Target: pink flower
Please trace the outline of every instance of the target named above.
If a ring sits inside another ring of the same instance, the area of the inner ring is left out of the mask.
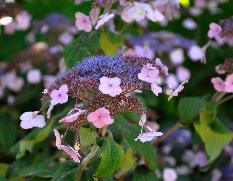
[[[163,180],[166,181],[175,181],[177,178],[177,174],[175,170],[171,168],[165,168],[163,172]]]
[[[56,146],[59,150],[60,149],[61,143],[61,136],[59,132],[55,129],[54,128],[54,132],[56,139]]]
[[[105,14],[101,16],[100,16],[96,26],[95,27],[96,31],[98,29],[107,22],[114,17],[114,14],[112,13],[108,14],[110,13],[107,13]]]
[[[90,17],[92,25],[95,25],[98,19],[98,17],[100,12],[100,8],[94,7],[90,12]]]
[[[183,63],[184,61],[184,56],[183,49],[179,48],[178,48],[174,50],[170,53],[170,58],[173,64],[178,65]]]
[[[81,156],[78,151],[73,148],[70,146],[69,145],[67,146],[61,144],[61,136],[59,132],[55,129],[54,128],[54,132],[56,139],[56,145],[59,150],[62,150],[72,158],[75,162],[80,163],[80,160]]]
[[[233,74],[232,74],[228,76],[227,77],[225,81],[225,86],[226,92],[233,93]]]
[[[173,74],[171,74],[166,78],[165,82],[166,80],[166,84],[167,84],[169,88],[174,89],[178,86],[178,81],[175,75]]]
[[[75,24],[78,29],[78,30],[82,30],[86,32],[91,32],[92,28],[91,22],[89,16],[87,16],[84,14],[80,12],[77,12],[75,15],[76,19]]]
[[[145,142],[152,141],[155,137],[162,136],[163,134],[162,132],[158,132],[154,131],[148,126],[145,127],[148,129],[148,132],[142,133],[141,132],[135,140],[136,141],[138,140],[144,143]]]
[[[86,112],[86,110],[80,110],[82,109],[79,110],[76,112],[72,114],[68,115],[65,117],[59,120],[59,123],[71,123],[78,119],[78,117],[82,114]]]
[[[211,79],[211,83],[214,85],[214,89],[219,92],[225,92],[225,85],[224,81],[220,78],[219,77],[215,77]]]
[[[16,23],[14,22],[12,22],[4,26],[4,32],[7,34],[13,34],[15,32],[16,28]]]
[[[68,94],[67,96],[68,90],[68,86],[66,84],[62,85],[57,91],[56,89],[52,91],[50,95],[51,99],[51,104],[54,105],[59,104],[63,104],[67,102],[68,100]]]
[[[176,75],[180,82],[181,81],[182,82],[188,80],[190,77],[190,71],[186,68],[181,66],[179,67],[178,67],[176,71]]]
[[[177,88],[177,89],[174,90],[169,96],[168,100],[170,100],[172,97],[177,96],[178,96],[178,95],[184,88],[184,84],[189,82],[187,81],[182,82]]]
[[[156,59],[155,61],[156,67],[159,71],[159,72],[163,74],[168,75],[168,67],[162,63],[161,59],[157,58]]]
[[[82,2],[82,0],[76,0],[73,2],[77,5],[81,4]]]
[[[215,23],[211,23],[209,26],[208,36],[209,38],[213,38],[217,36],[221,33],[222,29],[221,26]]]
[[[152,64],[146,64],[148,65],[144,65],[141,70],[141,71],[138,75],[138,79],[139,79],[146,82],[151,83],[157,82],[156,81],[156,80],[159,74],[159,70],[155,67],[152,66]]]
[[[41,73],[39,69],[32,69],[28,71],[27,76],[27,81],[32,84],[35,84],[40,83],[40,82],[42,78]]]
[[[156,84],[158,83],[152,83],[151,85],[151,89],[153,93],[154,93],[157,97],[159,93],[162,93],[162,88],[161,87]]]
[[[48,89],[44,89],[42,93],[44,94],[48,94],[49,90],[48,92]]]
[[[139,125],[142,127],[144,127],[144,126],[146,122],[146,114],[142,114],[139,121]]]
[[[68,145],[68,146],[61,145],[60,148],[62,150],[71,157],[74,161],[75,162],[80,163],[80,160],[81,156],[78,151],[73,148],[72,147]]]
[[[111,118],[109,110],[108,111],[105,107],[97,109],[95,112],[90,113],[87,117],[88,122],[94,123],[92,124],[97,128],[102,128],[103,126],[112,124],[114,120]]]
[[[59,37],[59,41],[65,45],[69,44],[71,41],[72,43],[73,37],[70,33],[66,32],[62,33]]]
[[[24,30],[28,29],[30,25],[31,17],[26,11],[22,11],[21,13],[16,16],[16,28],[19,30]]]
[[[122,92],[122,90],[120,86],[121,82],[121,79],[117,78],[119,77],[109,78],[104,76],[100,78],[100,82],[99,89],[103,94],[107,94],[111,96],[112,97],[114,97],[121,94]]]
[[[207,165],[208,164],[208,160],[204,152],[202,151],[200,151],[196,153],[193,160],[192,165],[193,167],[197,166],[202,167]]]
[[[23,113],[20,117],[21,123],[20,122],[20,127],[24,129],[30,129],[34,127],[42,128],[46,125],[44,116],[40,115],[37,115],[37,112],[27,112]]]
[[[193,19],[189,18],[185,19],[182,23],[183,27],[184,27],[189,30],[193,30],[197,28],[197,24]]]
[[[193,61],[203,60],[205,56],[205,55],[202,49],[199,47],[195,45],[193,45],[193,47],[192,45],[188,51],[188,55],[191,59]]]

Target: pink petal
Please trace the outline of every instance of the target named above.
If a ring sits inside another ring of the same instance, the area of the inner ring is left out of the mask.
[[[154,93],[157,97],[159,93],[162,93],[162,88],[161,87],[156,84],[158,83],[152,83],[151,85],[151,89],[153,93]]]
[[[78,158],[81,158],[80,154],[76,150],[69,146],[67,146],[61,145],[60,148],[66,153],[70,156],[71,156],[71,157],[75,162],[80,163],[80,159]]]
[[[20,116],[20,120],[24,120],[28,121],[32,119],[33,117],[33,112],[26,112],[24,113]]]
[[[97,120],[98,113],[94,112],[90,113],[87,117],[88,122],[92,122],[91,123],[98,121]]]
[[[33,128],[33,125],[31,124],[31,120],[22,120],[20,124],[20,127],[24,129],[29,129]]]
[[[102,128],[103,126],[112,124],[114,120],[111,118],[109,110],[108,111],[105,107],[97,109],[95,112],[90,113],[87,117],[88,122],[94,123],[92,124],[97,128]]]
[[[98,89],[104,94],[107,94],[113,97],[114,97],[121,94],[122,92],[122,90],[120,86],[121,81],[118,77],[110,78],[104,76],[100,78],[100,84]]]
[[[76,20],[75,24],[79,31],[80,30],[84,30],[86,32],[91,32],[92,28],[90,18],[84,14],[80,12],[79,12],[75,14]]]
[[[139,125],[142,127],[145,125],[146,121],[146,114],[142,114],[139,121]]]
[[[233,74],[232,74],[228,76],[227,77],[225,81],[225,86],[226,92],[230,92],[229,93],[233,92]]]
[[[61,146],[61,136],[59,132],[55,129],[54,128],[54,132],[56,139],[56,145],[59,150]]]
[[[215,77],[211,79],[212,84],[213,84],[216,91],[221,92],[225,92],[225,83],[222,79],[218,77]]]
[[[59,91],[59,93],[67,94],[66,93],[68,92],[68,88],[67,84],[65,84],[61,86],[58,91]]]
[[[68,95],[67,94],[63,94],[60,98],[59,103],[62,104],[66,103],[68,100]]]
[[[168,99],[168,102],[172,97],[177,96],[178,96],[178,95],[184,88],[184,84],[188,83],[188,81],[185,81],[181,83],[178,87],[178,88],[173,91],[170,95]]]
[[[100,17],[98,21],[96,26],[95,27],[96,31],[98,29],[107,22],[114,17],[114,14],[112,13],[108,14],[110,13],[107,13],[101,16]]]
[[[95,25],[98,19],[99,13],[100,13],[100,9],[95,7],[96,8],[93,8],[90,12],[90,18],[93,26],[94,25]]]
[[[58,97],[59,91],[55,89],[50,93],[50,97],[53,99],[56,99]]]
[[[78,119],[79,116],[85,112],[87,111],[85,110],[79,110],[81,111],[72,114],[65,117],[60,120],[59,119],[59,123],[71,123]]]
[[[41,128],[45,127],[46,124],[44,116],[40,115],[36,115],[31,121],[31,124],[35,127]]]

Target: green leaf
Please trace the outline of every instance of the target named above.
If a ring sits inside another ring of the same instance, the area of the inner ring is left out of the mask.
[[[71,68],[85,57],[90,56],[96,54],[99,48],[99,32],[95,31],[95,32],[88,33],[80,32],[78,38],[75,40],[64,49],[64,55],[66,66],[69,68]]]
[[[110,137],[105,138],[105,140],[102,146],[100,151],[101,155],[101,159],[98,167],[95,173],[95,176],[100,177],[106,177],[110,176],[116,171],[124,156],[124,151],[122,147],[114,141],[112,137],[108,136]]]
[[[203,111],[199,113],[200,119],[202,121],[205,123],[210,125],[211,124],[212,124],[216,116],[217,112],[218,104],[213,102],[214,103],[210,102],[212,103],[206,102],[204,102],[203,105],[204,106]]]
[[[13,110],[9,109],[3,109],[5,110],[1,110],[0,115],[0,147],[2,151],[7,152],[9,151],[9,149],[15,141],[16,140],[17,132],[17,122],[16,122],[18,114]]]
[[[124,41],[123,36],[119,35],[121,34],[116,34],[116,33],[105,30],[101,32],[100,39],[100,47],[104,52],[107,55],[112,56],[116,54],[117,49],[123,45]]]
[[[71,181],[76,180],[76,176],[78,168],[78,164],[71,160],[67,161],[63,163],[60,163],[58,168],[56,172],[55,172],[51,181]]]
[[[216,117],[211,125],[206,124],[205,122],[201,120],[198,122],[194,124],[195,129],[200,136],[205,145],[205,149],[209,158],[209,163],[212,163],[220,154],[223,149],[233,138],[233,132],[229,131]]]
[[[126,151],[123,159],[119,166],[117,173],[115,175],[117,178],[120,177],[130,171],[133,167],[137,159],[136,158],[134,155],[133,151],[131,147],[129,147]]]
[[[141,167],[137,167],[133,173],[133,181],[154,181],[159,180],[156,177],[155,172],[149,171],[146,167],[140,166]]]
[[[26,165],[22,168],[18,174],[18,176],[36,176],[42,178],[52,178],[53,176],[53,175],[59,167],[60,163],[56,164],[54,164],[52,159],[47,159],[43,161],[44,162],[34,164]]]
[[[180,100],[178,106],[178,112],[180,120],[180,121],[183,125],[187,125],[191,124],[194,120],[193,120],[197,115],[198,117],[199,112],[202,110],[203,106],[203,99],[202,99],[198,97],[185,97]]]
[[[157,166],[156,161],[156,152],[151,143],[144,143],[138,142],[134,140],[138,135],[140,132],[140,126],[133,124],[128,123],[126,119],[125,119],[123,115],[118,115],[114,117],[115,122],[113,126],[117,126],[118,127],[118,131],[121,132],[123,137],[126,141],[132,148],[135,152],[137,152],[145,161],[145,165],[146,163],[147,167],[153,170],[155,170]],[[138,119],[139,121],[139,117],[137,115]]]
[[[80,142],[81,148],[82,150],[86,148],[87,147],[88,147],[96,142],[96,138],[98,135],[95,130],[95,129],[91,127],[92,128],[88,128],[82,127],[80,130]]]

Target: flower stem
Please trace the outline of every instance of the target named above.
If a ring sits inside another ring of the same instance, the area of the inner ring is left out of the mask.
[[[98,148],[97,144],[94,144],[90,153],[85,157],[80,165],[79,169],[78,170],[77,177],[77,181],[80,181],[84,170],[85,170],[87,166],[91,161],[93,157],[94,157],[96,153]]]
[[[177,123],[174,125],[169,129],[167,131],[164,135],[155,140],[154,145],[156,145],[163,141],[164,140],[168,137],[179,128],[183,127],[183,125],[182,124],[178,122],[179,123]]]
[[[231,96],[228,96],[219,101],[219,104],[221,104],[233,98],[233,95],[229,95]]]

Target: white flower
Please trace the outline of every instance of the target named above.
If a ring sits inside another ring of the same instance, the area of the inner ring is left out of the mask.
[[[46,125],[44,116],[40,115],[37,115],[37,112],[27,112],[23,113],[20,117],[21,122],[20,124],[21,128],[26,129],[30,129],[34,127],[42,128]]]

